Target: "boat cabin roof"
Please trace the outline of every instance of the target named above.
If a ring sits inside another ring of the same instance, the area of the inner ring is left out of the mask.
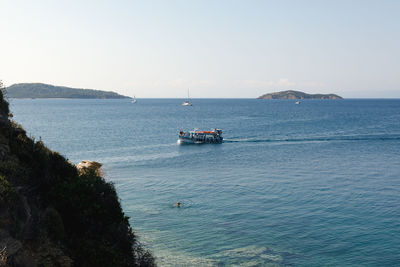
[[[196,131],[194,132],[198,133],[211,134],[216,133],[213,131]]]
[[[211,134],[215,135],[220,133],[216,130],[206,131],[202,131],[195,129],[196,130],[189,131],[189,133],[194,134]]]

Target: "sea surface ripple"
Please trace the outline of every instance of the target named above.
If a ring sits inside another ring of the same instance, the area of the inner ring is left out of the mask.
[[[121,199],[122,205],[141,241],[152,250],[160,266],[398,266],[400,261],[400,100],[385,100],[381,99],[326,101],[312,100],[296,105],[290,100],[269,101],[246,99],[193,99],[193,107],[182,107],[180,99],[138,99],[136,105],[126,100],[10,99],[15,121],[22,124],[28,133],[76,163],[82,160],[95,160],[104,164],[106,179],[114,183]],[[178,146],[176,142],[178,130],[216,128],[222,129],[225,142],[219,145],[204,145]],[[178,201],[182,202],[181,209],[171,206]]]

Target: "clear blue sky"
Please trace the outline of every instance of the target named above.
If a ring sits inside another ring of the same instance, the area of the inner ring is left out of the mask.
[[[232,0],[128,1],[42,1],[0,0],[0,77],[6,85],[21,82],[40,82],[74,87],[112,90],[127,95],[141,97],[185,97],[189,87],[192,97],[256,97],[264,93],[292,89],[315,93],[336,93],[346,97],[400,97],[400,1],[379,0],[283,1]]]

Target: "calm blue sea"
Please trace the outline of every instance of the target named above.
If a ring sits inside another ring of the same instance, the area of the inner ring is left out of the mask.
[[[183,107],[180,99],[138,99],[137,105],[125,100],[10,99],[15,121],[22,124],[29,134],[44,141],[50,148],[58,151],[74,163],[84,160],[94,160],[103,163],[107,180],[115,184],[123,206],[142,242],[153,251],[160,266],[270,266],[400,266],[400,100],[378,100],[302,101],[300,106],[289,100],[217,99],[193,99],[193,107]],[[221,128],[226,141],[219,145],[194,145],[180,146],[176,144],[178,130],[209,129],[216,127]],[[184,203],[180,209],[171,206],[177,201]]]

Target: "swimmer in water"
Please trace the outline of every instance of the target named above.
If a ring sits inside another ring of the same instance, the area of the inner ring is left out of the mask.
[[[181,203],[179,202],[176,203],[172,206],[177,207],[181,207]]]

